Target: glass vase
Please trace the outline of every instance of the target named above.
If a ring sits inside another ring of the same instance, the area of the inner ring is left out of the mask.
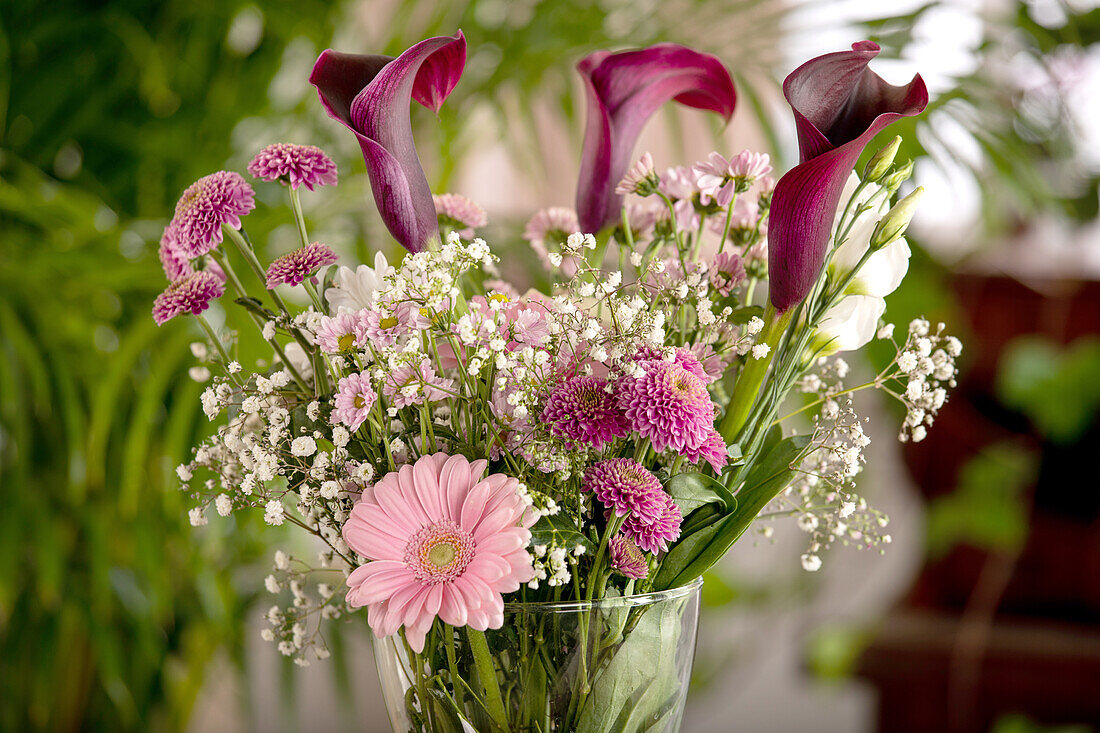
[[[420,654],[414,653],[400,634],[374,641],[375,658],[391,725],[396,733],[676,733],[680,727],[695,649],[701,579],[683,587],[648,594],[610,597],[592,602],[505,603],[503,627],[485,632],[447,626],[437,619]]]

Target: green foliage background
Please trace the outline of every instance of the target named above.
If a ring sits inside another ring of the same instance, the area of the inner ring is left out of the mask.
[[[432,169],[436,184],[446,184],[469,147],[466,123],[478,105],[494,110],[516,155],[536,173],[563,152],[535,151],[534,103],[547,104],[574,133],[579,126],[571,64],[593,49],[679,40],[719,54],[735,72],[744,111],[767,119],[776,88],[785,4],[753,0],[673,0],[630,11],[630,3],[494,1],[366,3],[270,0],[257,4],[216,0],[116,0],[112,2],[5,0],[0,6],[0,676],[0,730],[176,730],[185,727],[209,661],[219,648],[241,663],[245,613],[254,600],[255,580],[242,583],[232,571],[255,564],[257,580],[269,553],[250,521],[234,517],[194,533],[171,470],[209,426],[197,408],[201,386],[187,378],[193,334],[180,322],[158,330],[149,316],[150,303],[163,284],[155,243],[180,191],[195,178],[227,165],[242,170],[257,133],[332,146],[343,174],[337,202],[345,238],[360,259],[383,243],[365,201],[365,183],[353,144],[321,115],[312,94],[282,99],[279,75],[336,40],[350,50],[397,52],[421,37],[462,27],[472,42],[468,72],[438,121],[426,126],[421,149],[446,151]],[[1081,189],[1055,195],[1032,171],[1036,162],[1061,155],[1061,129],[1023,141],[1011,132],[1018,116],[979,67],[940,108],[983,109],[991,178],[1009,183],[982,188],[1003,207],[1060,205],[1076,217],[1090,216]],[[896,54],[919,14],[873,22],[866,30]],[[248,220],[255,241],[278,245],[278,224],[263,205]],[[1024,29],[1034,54],[1062,41],[1021,17],[1004,21]],[[372,16],[373,49],[348,36],[349,17]],[[914,286],[940,287],[937,266],[918,258]],[[1097,15],[1074,21],[1077,38],[1095,35]],[[909,155],[925,154],[911,133]],[[920,293],[902,293],[898,302],[916,302]]]

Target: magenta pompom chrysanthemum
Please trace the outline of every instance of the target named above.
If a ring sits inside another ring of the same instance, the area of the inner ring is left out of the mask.
[[[354,373],[346,377],[340,379],[334,401],[334,409],[332,413],[332,422],[345,424],[351,431],[357,430],[368,417],[377,399],[377,394],[371,383],[369,376],[363,373]]]
[[[319,147],[311,145],[302,145],[286,143],[276,143],[267,146],[257,154],[248,165],[248,172],[256,178],[267,181],[279,180],[290,185],[293,190],[303,185],[312,192],[314,186],[337,185],[337,166]]]
[[[453,228],[463,237],[469,238],[473,236],[474,229],[485,226],[489,221],[486,212],[473,201],[460,194],[446,193],[439,195],[433,195],[433,199],[440,224]]]
[[[160,325],[181,314],[188,313],[198,315],[207,309],[211,300],[221,297],[224,292],[223,280],[211,272],[199,271],[175,280],[155,299],[152,311],[155,322]]]
[[[343,528],[343,537],[351,549],[371,561],[350,573],[346,601],[352,607],[368,605],[368,623],[379,638],[391,635],[404,625],[406,640],[415,652],[423,651],[425,638],[436,617],[455,627],[469,626],[480,631],[503,626],[503,594],[513,592],[534,577],[531,557],[525,549],[531,537],[529,528],[537,519],[520,494],[518,479],[498,473],[481,478],[487,464],[485,460],[468,461],[464,456],[428,455],[387,475],[363,493]]]
[[[607,381],[593,376],[579,376],[568,379],[556,386],[547,399],[541,417],[548,426],[551,434],[598,450],[615,438],[625,436],[629,429],[629,424],[616,402],[614,395],[607,390]]]
[[[616,458],[598,462],[586,470],[583,481],[584,490],[592,492],[605,508],[620,516],[629,515],[640,523],[650,523],[659,518],[664,510],[665,493],[658,479],[640,463],[630,458]]]
[[[292,252],[275,259],[268,268],[266,275],[266,287],[270,290],[281,284],[296,286],[313,275],[322,267],[333,264],[337,261],[338,257],[329,247],[319,242],[314,242]]]
[[[641,377],[624,377],[620,382],[617,396],[619,405],[630,422],[632,428],[644,438],[649,438],[658,453],[670,449],[677,452],[698,448],[713,430],[714,409],[704,381],[679,364],[655,359],[640,362],[643,372]]]
[[[720,433],[714,429],[699,446],[694,448],[687,447],[682,453],[689,462],[697,464],[702,460],[706,460],[716,473],[720,474],[722,469],[728,461],[727,446]]]
[[[635,542],[628,536],[624,534],[618,534],[609,541],[608,547],[611,567],[626,577],[634,579],[642,579],[647,577],[649,569],[645,556]]]
[[[167,279],[171,282],[179,279],[193,272],[189,258],[179,245],[177,232],[174,224],[170,223],[164,228],[158,251],[158,255]]]
[[[652,553],[665,552],[668,548],[668,543],[673,542],[679,538],[682,519],[682,513],[678,506],[668,494],[661,493],[662,507],[656,519],[650,522],[644,522],[634,515],[627,516],[622,527],[622,532],[629,537],[642,549]]]
[[[254,191],[242,177],[235,172],[219,171],[201,178],[186,189],[177,203],[172,223],[180,248],[187,257],[193,258],[206,254],[222,242],[223,236],[221,226],[227,225],[237,229],[241,228],[240,217],[245,215],[254,208]]]

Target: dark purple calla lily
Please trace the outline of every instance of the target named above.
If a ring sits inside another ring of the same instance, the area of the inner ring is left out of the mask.
[[[410,251],[421,251],[430,239],[438,233],[436,212],[433,198],[414,146],[410,116],[411,98],[437,112],[460,78],[465,65],[466,41],[460,30],[455,36],[432,37],[416,44],[397,57],[347,54],[326,49],[318,59],[309,78],[329,115],[347,126],[356,136],[362,149],[377,206],[383,220],[395,239]]]
[[[673,100],[690,107],[717,112],[728,121],[734,110],[737,95],[729,72],[717,58],[676,44],[660,44],[643,49],[615,53],[600,51],[585,57],[577,67],[585,83],[588,112],[576,201],[576,208],[582,232],[596,232],[607,224],[619,220],[622,197],[614,194],[614,188],[627,170],[634,145],[646,121],[664,103]]]
[[[928,90],[918,74],[905,86],[892,86],[866,67],[881,48],[871,40],[854,43],[851,50],[823,55],[806,62],[787,77],[782,88],[795,116],[800,150],[800,164],[783,176],[776,185],[771,203],[769,233],[769,263],[770,301],[780,314],[801,302],[808,295],[821,270],[831,235],[832,226],[843,187],[862,151],[872,138],[899,117],[917,115],[928,105]]]

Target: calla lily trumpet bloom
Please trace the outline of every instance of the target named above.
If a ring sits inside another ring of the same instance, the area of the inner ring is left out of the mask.
[[[800,164],[783,176],[776,185],[770,211],[769,242],[770,299],[777,312],[782,314],[805,299],[820,273],[828,248],[835,214],[847,179],[863,150],[873,137],[899,118],[917,115],[928,105],[928,90],[918,74],[905,86],[892,86],[867,68],[870,61],[878,55],[880,47],[869,40],[853,44],[852,50],[822,55],[803,64],[784,80],[784,94],[794,113],[800,149]]]
[[[644,124],[660,106],[672,100],[693,108],[717,112],[728,122],[734,111],[736,94],[730,73],[717,58],[679,45],[665,43],[642,49],[613,53],[601,50],[584,58],[577,67],[584,81],[587,94],[587,122],[576,199],[576,207],[582,232],[593,233],[619,219],[622,198],[613,191],[628,169],[633,148]]]
[[[416,44],[397,57],[348,54],[327,50],[319,56],[310,77],[328,114],[352,130],[361,146],[375,199],[382,219],[395,239],[411,252],[422,251],[429,240],[438,234],[435,204],[414,145],[410,115],[410,103],[412,99],[437,112],[460,78],[465,65],[466,41],[460,30],[455,36],[432,37]]]

